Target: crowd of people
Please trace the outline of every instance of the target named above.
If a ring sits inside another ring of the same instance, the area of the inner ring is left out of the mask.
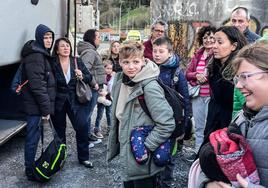
[[[28,179],[34,181],[33,166],[38,143],[41,133],[39,124],[42,119],[47,120],[51,118],[55,129],[62,142],[66,143],[66,116],[67,114],[76,133],[78,163],[88,168],[95,168],[89,157],[89,148],[108,135],[108,145],[107,160],[110,161],[119,154],[123,168],[122,177],[124,188],[156,188],[154,187],[169,188],[173,182],[174,158],[178,146],[183,144],[183,135],[177,138],[171,137],[176,125],[172,109],[159,82],[173,89],[181,95],[183,107],[183,126],[186,127],[190,121],[194,120],[194,137],[195,142],[193,155],[189,156],[188,161],[195,161],[194,165],[200,167],[196,178],[189,176],[189,187],[223,188],[230,187],[268,187],[268,165],[264,162],[268,156],[268,144],[265,124],[268,120],[267,111],[268,100],[266,83],[268,78],[268,42],[262,41],[259,36],[249,29],[250,14],[245,7],[237,7],[232,12],[230,18],[231,26],[222,26],[216,29],[212,24],[199,29],[196,41],[200,46],[188,64],[186,70],[182,69],[180,56],[174,53],[172,41],[166,36],[167,25],[164,21],[158,20],[151,26],[151,38],[143,44],[136,42],[128,42],[122,45],[120,41],[114,41],[110,44],[109,55],[103,59],[97,50],[100,44],[100,33],[94,29],[89,29],[84,33],[83,40],[78,43],[77,48],[78,56],[73,56],[71,41],[66,38],[60,38],[55,41],[53,52],[51,52],[54,41],[54,32],[45,25],[38,25],[35,32],[35,40],[26,43],[22,49],[23,65],[22,73],[24,79],[29,81],[22,90],[22,98],[24,102],[27,116],[27,132],[25,148],[25,172]],[[76,83],[78,79],[82,80],[91,87],[92,99],[85,103],[78,102],[76,95]],[[231,161],[231,166],[235,164],[243,165],[244,169],[238,169],[237,174],[233,175],[233,168],[228,168],[221,166],[223,159],[238,157],[242,158],[238,161]],[[252,176],[246,169],[250,168],[251,163],[257,166],[255,175],[260,181],[252,181]],[[107,123],[106,131],[101,125],[101,120],[105,109]],[[92,123],[92,113],[97,105],[97,115],[94,127]],[[248,151],[253,157],[253,162],[245,163]],[[141,96],[146,103],[147,113],[139,102]],[[245,140],[248,147],[244,150],[239,140]],[[158,163],[162,160],[167,160],[164,166]],[[167,159],[161,157],[170,155]],[[211,170],[215,168],[218,174]]]

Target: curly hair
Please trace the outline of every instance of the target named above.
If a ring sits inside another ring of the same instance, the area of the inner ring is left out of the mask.
[[[208,25],[210,26],[204,26],[201,28],[200,29],[197,34],[197,41],[200,46],[203,45],[203,38],[205,34],[211,35],[209,34],[213,33],[213,35],[216,31],[216,28],[213,26],[212,26]]]

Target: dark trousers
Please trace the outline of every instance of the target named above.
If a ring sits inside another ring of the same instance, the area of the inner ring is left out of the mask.
[[[65,144],[66,142],[66,114],[67,114],[71,122],[73,127],[76,132],[76,140],[77,144],[78,160],[80,161],[84,161],[89,159],[89,153],[88,144],[89,146],[88,137],[88,124],[87,126],[88,111],[87,106],[80,106],[77,110],[71,109],[70,102],[66,101],[62,110],[60,111],[56,111],[54,116],[51,117],[55,129],[58,135],[62,140]]]
[[[39,125],[39,123],[41,120],[41,116],[33,116],[29,115],[28,117],[27,115],[27,121],[26,130],[27,132],[25,144],[25,156],[24,154],[25,160],[25,167],[26,173],[32,173],[33,168],[33,164],[35,159],[36,152],[41,133],[41,129]]]
[[[109,129],[111,126],[111,106],[104,106],[103,104],[99,103],[97,105],[97,115],[95,125],[95,131],[99,131],[100,129],[100,122],[102,118],[104,110],[105,108],[106,113],[107,125]]]
[[[124,188],[156,188],[156,176],[153,176],[148,178],[136,180],[124,182]]]
[[[164,170],[165,171],[163,171],[158,175],[160,175],[159,178],[159,183],[161,188],[170,188],[172,187],[172,183],[174,183],[174,178],[173,173],[175,165],[175,159],[172,155],[170,161],[166,166]]]

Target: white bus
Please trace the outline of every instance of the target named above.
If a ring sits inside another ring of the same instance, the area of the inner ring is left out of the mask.
[[[35,29],[37,25],[44,24],[50,27],[55,33],[55,37],[66,36],[69,30],[70,6],[73,6],[75,0],[7,0],[1,1],[0,12],[0,23],[1,27],[0,42],[0,145],[6,142],[6,141],[25,127],[25,116],[22,112],[22,105],[19,97],[12,93],[10,89],[10,83],[18,67],[20,60],[20,54],[22,47],[26,41],[35,38]]]

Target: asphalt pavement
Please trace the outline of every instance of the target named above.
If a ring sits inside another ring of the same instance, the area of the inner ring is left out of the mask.
[[[95,147],[90,149],[90,160],[92,160],[94,165],[94,169],[88,169],[78,163],[77,157],[75,137],[75,133],[70,123],[68,123],[67,130],[67,141],[68,153],[67,160],[63,168],[56,174],[52,178],[49,182],[41,184],[36,182],[32,182],[27,180],[24,174],[24,149],[25,137],[21,136],[16,136],[2,146],[0,148],[0,167],[1,171],[0,176],[0,188],[20,188],[37,187],[78,188],[82,187],[95,188],[117,188],[122,187],[122,183],[120,173],[120,162],[117,158],[108,165],[105,160],[107,143],[107,137],[104,138],[102,143],[95,145]],[[182,188],[187,187],[187,183],[188,171],[191,163],[185,160],[185,157],[190,154],[190,150],[184,149],[176,155],[174,175],[175,180],[172,187],[177,188]],[[45,143],[49,143],[52,137],[50,127],[45,127]],[[106,124],[105,115],[101,123],[105,128]],[[40,154],[40,146],[37,155],[37,158]],[[96,112],[93,115],[93,120],[95,120]]]

